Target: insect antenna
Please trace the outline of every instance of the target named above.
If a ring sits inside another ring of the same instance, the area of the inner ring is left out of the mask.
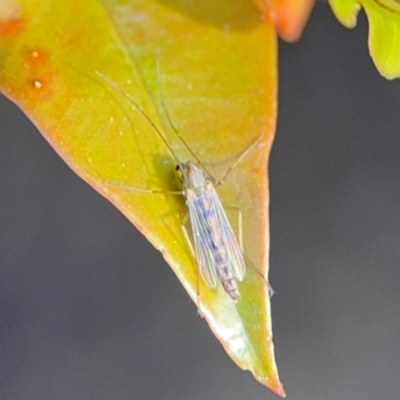
[[[178,130],[174,125],[165,103],[164,98],[161,82],[160,56],[158,49],[156,53],[157,75],[157,85],[160,96],[161,105],[168,122],[171,128],[185,147],[193,157],[196,161],[202,168],[205,171],[209,178],[211,178],[214,183],[216,180],[203,164],[185,140],[181,135]]]
[[[160,137],[178,164],[180,164],[180,162],[174,151],[170,145],[161,131],[149,116],[134,99],[112,80],[98,71],[93,71],[99,78],[103,80],[107,83],[129,101],[135,108],[148,122]]]

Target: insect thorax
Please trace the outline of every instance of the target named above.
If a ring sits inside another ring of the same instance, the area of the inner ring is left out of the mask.
[[[202,169],[196,166],[190,162],[180,163],[179,167],[184,185],[189,189],[193,191],[197,194],[201,194],[203,192],[207,191],[208,183],[209,183],[206,175]]]

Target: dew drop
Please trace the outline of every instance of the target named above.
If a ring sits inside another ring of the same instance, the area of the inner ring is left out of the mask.
[[[29,50],[26,56],[26,60],[29,67],[30,67],[36,68],[44,66],[46,64],[48,60],[48,56],[47,52],[38,48],[33,49]]]
[[[32,82],[33,87],[37,89],[43,88],[42,87],[42,82],[36,79]]]

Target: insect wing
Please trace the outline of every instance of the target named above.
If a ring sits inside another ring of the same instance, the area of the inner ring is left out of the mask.
[[[194,198],[187,201],[194,243],[197,264],[200,270],[200,274],[207,285],[212,288],[216,288],[218,284],[218,278],[215,261],[210,246],[210,238],[207,237],[206,221],[197,198]]]
[[[213,192],[214,196],[210,196],[210,205],[215,210],[215,214],[218,222],[219,230],[222,242],[226,248],[227,258],[233,274],[238,281],[242,281],[245,275],[246,267],[242,251],[236,238],[233,231],[221,202],[216,192]]]

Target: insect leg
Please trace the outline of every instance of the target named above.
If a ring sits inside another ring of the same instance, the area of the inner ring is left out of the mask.
[[[191,241],[187,230],[185,225],[187,225],[189,218],[189,214],[187,213],[184,218],[181,226],[182,232],[189,247],[191,253],[194,258],[195,256],[195,252]]]
[[[187,213],[184,218],[182,222],[181,229],[187,243],[189,247],[191,253],[194,259],[196,259],[196,257],[192,242],[191,243],[190,237],[186,228],[189,218],[189,214]],[[200,294],[199,273],[199,269],[196,263],[196,267],[197,293],[196,292],[197,299],[197,303],[198,315],[203,318],[203,314],[200,307]]]
[[[139,193],[156,194],[163,194],[180,195],[184,195],[184,191],[167,191],[142,188],[127,185],[116,182],[106,182],[106,185],[111,187],[115,187],[129,192]]]
[[[243,240],[242,219],[242,213],[240,208],[236,206],[234,206],[228,205],[230,206],[225,206],[225,208],[229,208],[236,211],[238,214],[238,228],[239,232],[238,237],[239,244],[242,252],[243,254]],[[275,291],[270,284],[268,280],[262,272],[257,268],[245,257],[246,261],[246,265],[247,264],[253,268],[262,278],[267,284],[268,286],[269,296],[272,297],[275,292]]]
[[[260,135],[257,140],[253,142],[250,146],[246,148],[243,152],[236,160],[228,169],[220,180],[216,181],[214,181],[214,185],[217,186],[223,184],[226,179],[230,173],[234,170],[239,163],[245,159],[254,148],[261,142],[262,136]]]

